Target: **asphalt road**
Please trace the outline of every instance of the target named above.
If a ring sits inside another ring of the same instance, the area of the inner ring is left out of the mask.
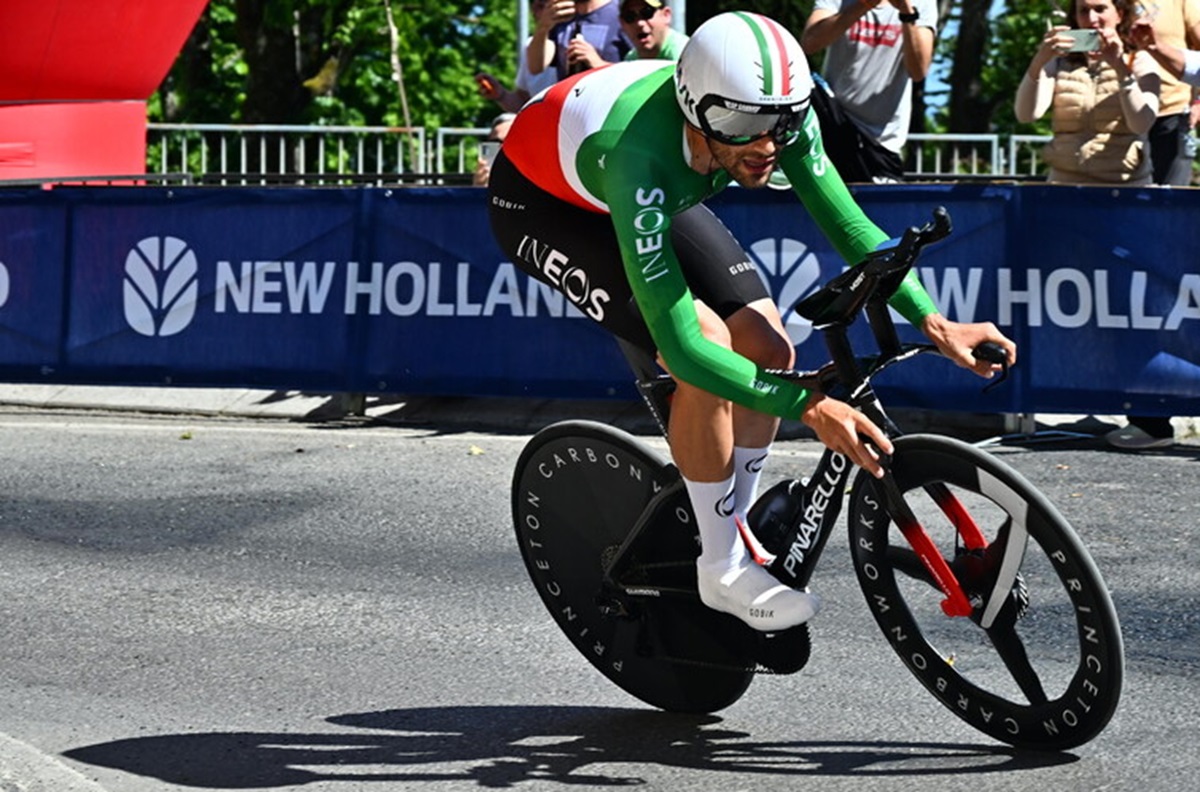
[[[649,710],[595,673],[556,630],[525,575],[508,525],[511,468],[527,435],[471,433],[357,424],[146,417],[7,409],[0,412],[0,784],[2,792],[293,789],[320,791],[610,788],[662,790],[814,789],[825,790],[1174,790],[1194,787],[1200,740],[1200,559],[1196,524],[1200,446],[1141,456],[1109,453],[1090,440],[997,450],[1049,495],[1075,524],[1111,586],[1124,626],[1128,669],[1124,699],[1111,725],[1096,740],[1067,754],[1018,753],[986,739],[941,709],[905,671],[877,632],[853,577],[844,541],[835,536],[813,583],[827,604],[814,624],[814,659],[796,676],[757,678],[741,701],[714,716],[682,717]],[[780,442],[770,471],[796,476],[811,467],[819,447],[810,440]]]

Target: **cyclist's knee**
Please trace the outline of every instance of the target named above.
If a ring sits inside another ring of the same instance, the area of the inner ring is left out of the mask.
[[[734,340],[734,349],[744,356],[766,368],[787,369],[794,365],[795,351],[789,338],[768,325],[764,323],[754,327],[748,332],[739,333]]]
[[[733,335],[726,321],[721,319],[719,315],[700,301],[696,301],[696,308],[702,333],[705,339],[728,349],[733,349]]]
[[[746,306],[728,319],[733,341],[733,349],[762,366],[769,368],[790,368],[794,365],[795,351],[776,308],[769,300]]]

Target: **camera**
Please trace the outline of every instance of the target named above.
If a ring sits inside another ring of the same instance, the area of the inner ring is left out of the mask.
[[[1100,46],[1099,31],[1092,29],[1071,29],[1063,33],[1073,39],[1073,43],[1067,52],[1094,52],[1099,50]]]

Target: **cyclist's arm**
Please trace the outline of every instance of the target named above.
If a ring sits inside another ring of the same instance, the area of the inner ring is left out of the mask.
[[[656,210],[665,204],[661,201],[662,190],[647,187],[646,168],[642,166],[637,184],[610,177],[608,184],[609,207],[621,250],[626,273],[639,308],[668,371],[679,380],[748,408],[785,418],[799,418],[810,397],[809,391],[797,384],[769,374],[751,360],[704,338],[691,294],[670,241],[671,217]],[[609,171],[634,169],[619,169],[610,161]]]
[[[868,218],[856,202],[824,152],[816,113],[809,110],[800,139],[782,152],[780,163],[802,203],[840,255],[850,264],[862,263],[866,255],[888,239],[887,235]],[[921,284],[914,268],[888,303],[918,328],[926,316],[937,312],[936,306]]]

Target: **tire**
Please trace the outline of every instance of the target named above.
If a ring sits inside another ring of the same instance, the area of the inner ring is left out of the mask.
[[[849,517],[851,550],[859,581],[873,615],[904,664],[947,709],[988,736],[1021,748],[1062,751],[1088,742],[1103,730],[1117,708],[1123,683],[1124,655],[1118,617],[1100,573],[1067,520],[1025,478],[992,455],[947,437],[914,435],[898,438],[891,469],[903,497],[969,594],[977,595],[970,618],[945,616],[941,608],[942,595],[887,511],[880,482],[860,472],[852,491]],[[933,500],[948,489],[980,528],[989,545],[987,550],[963,551],[948,512]]]
[[[523,561],[544,604],[566,636],[597,670],[631,695],[655,707],[674,712],[706,713],[722,709],[739,699],[753,679],[753,662],[743,655],[751,630],[736,619],[704,607],[695,596],[695,560],[699,548],[691,510],[676,470],[634,437],[606,425],[581,420],[552,424],[535,435],[523,450],[516,465],[512,490],[514,526]],[[623,612],[616,612],[602,588],[604,566],[620,547],[648,504],[661,493],[659,516],[638,545],[631,573],[636,580],[692,591],[692,595],[639,597]]]

